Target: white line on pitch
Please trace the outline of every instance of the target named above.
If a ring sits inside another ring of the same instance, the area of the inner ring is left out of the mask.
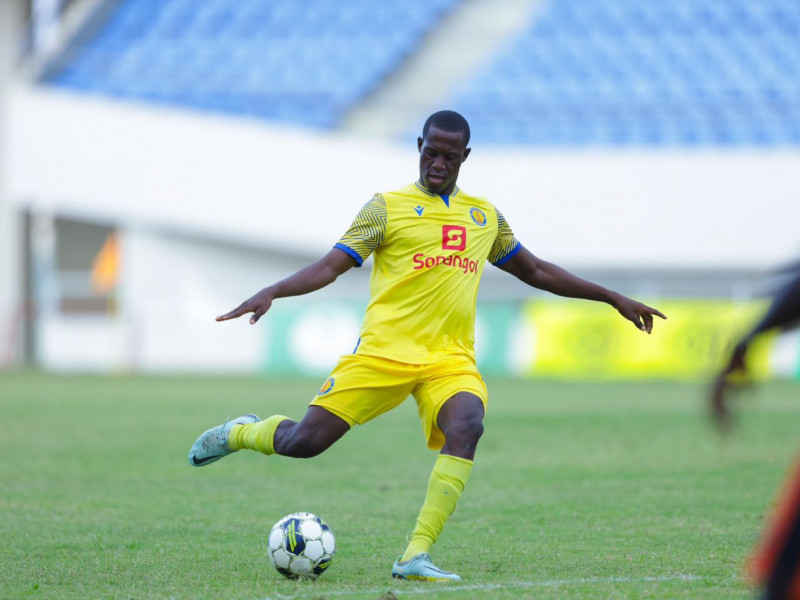
[[[313,595],[338,597],[384,594],[390,591],[397,596],[415,594],[459,592],[477,590],[491,590],[521,588],[551,587],[571,585],[620,583],[637,583],[675,581],[697,581],[702,578],[695,575],[677,574],[673,575],[642,577],[594,577],[586,578],[512,582],[492,584],[479,584],[438,587],[439,584],[428,585],[424,584],[420,587],[405,589],[378,588],[354,591],[336,591],[308,592]],[[277,594],[264,600],[291,600],[298,596],[292,595]]]

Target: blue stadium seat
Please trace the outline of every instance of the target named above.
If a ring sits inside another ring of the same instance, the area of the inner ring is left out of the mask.
[[[738,146],[797,145],[800,134],[800,1],[793,0],[590,0],[550,0],[520,36],[500,51],[494,61],[455,90],[453,105],[470,119],[476,143],[546,146]]]
[[[344,3],[339,0],[202,0],[123,0],[96,34],[73,44],[45,77],[46,83],[80,91],[284,121],[312,127],[331,128],[339,124],[344,114],[376,88],[459,0],[350,0]]]

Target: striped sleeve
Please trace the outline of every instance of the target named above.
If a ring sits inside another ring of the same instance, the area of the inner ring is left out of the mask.
[[[512,258],[521,249],[521,245],[516,239],[510,227],[500,211],[495,209],[497,215],[498,225],[496,238],[488,256],[488,260],[495,266],[500,266]]]
[[[369,256],[384,240],[386,231],[387,215],[385,199],[381,194],[376,194],[370,201],[365,204],[355,218],[351,226],[334,247],[344,251],[354,259],[359,267]]]

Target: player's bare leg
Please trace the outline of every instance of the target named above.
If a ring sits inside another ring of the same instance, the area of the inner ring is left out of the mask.
[[[429,551],[443,529],[445,523],[454,510],[461,493],[464,489],[472,469],[473,461],[478,442],[483,432],[484,407],[480,398],[468,392],[460,392],[445,402],[438,414],[437,424],[445,436],[445,443],[437,460],[430,478],[426,497],[409,544],[404,554],[393,566],[392,575],[397,578],[433,581],[457,581],[461,579],[458,575],[441,570],[432,563]]]
[[[261,422],[254,414],[238,418],[206,431],[196,440],[189,453],[189,462],[194,466],[204,466],[241,449],[255,450],[267,455],[276,454],[300,458],[313,457],[323,452],[342,437],[349,429],[348,423],[321,407],[311,406],[299,423],[281,415],[275,415]]]
[[[441,451],[442,454],[453,456],[473,461],[478,442],[483,433],[483,420],[485,412],[482,400],[473,394],[466,392],[460,392],[445,402],[438,414],[437,424],[445,436],[445,443]]]
[[[297,458],[308,458],[316,456],[325,451],[348,432],[350,427],[347,422],[322,407],[316,406],[310,406],[302,420],[298,423],[287,419],[280,423],[274,435],[274,448],[276,454]]]

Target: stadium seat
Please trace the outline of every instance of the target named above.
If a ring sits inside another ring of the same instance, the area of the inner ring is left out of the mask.
[[[236,0],[122,0],[96,34],[75,41],[43,78],[46,83],[79,91],[283,121],[318,128],[335,128],[345,113],[377,87],[455,4],[458,0],[351,0],[344,4],[338,0]]]
[[[474,74],[454,92],[453,105],[469,118],[476,143],[559,146],[796,145],[800,123],[800,4],[794,0],[726,0],[722,2],[707,0],[550,0],[517,39],[511,41],[483,70]]]

